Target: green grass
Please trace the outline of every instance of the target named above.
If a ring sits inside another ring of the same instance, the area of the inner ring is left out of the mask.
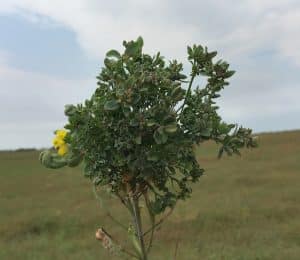
[[[241,157],[225,157],[221,160],[216,159],[216,148],[212,143],[198,148],[199,162],[207,171],[198,184],[194,185],[191,199],[180,203],[163,227],[157,232],[150,260],[173,259],[176,241],[178,240],[177,260],[219,259],[226,260],[267,260],[300,259],[300,131],[260,135],[259,148],[254,150],[244,150]],[[126,244],[127,240],[120,235],[122,231],[111,222],[101,210],[94,197],[89,180],[83,177],[80,169],[47,170],[38,163],[38,152],[0,152],[0,259],[112,259],[93,236],[97,227],[103,227]],[[128,223],[127,213],[116,203],[111,203],[110,208],[118,218]]]

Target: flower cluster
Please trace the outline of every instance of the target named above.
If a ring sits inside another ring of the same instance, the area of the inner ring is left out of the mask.
[[[67,131],[63,129],[55,131],[56,136],[55,137],[53,140],[53,144],[56,149],[57,149],[57,153],[61,156],[64,156],[68,151],[68,146],[65,141],[65,138],[67,134]]]

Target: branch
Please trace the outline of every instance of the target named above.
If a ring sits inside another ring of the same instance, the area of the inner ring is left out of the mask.
[[[160,197],[163,196],[161,194],[157,192],[153,186],[148,182],[146,182],[147,185],[153,193]]]
[[[127,200],[123,198],[119,193],[115,193],[116,197],[118,197],[123,205],[129,210],[130,210],[130,207],[125,203],[127,202],[128,203],[130,202],[126,201]]]
[[[176,243],[174,256],[174,260],[178,259],[177,258],[177,254],[179,245],[179,237],[177,237]]]
[[[121,247],[121,249],[120,249],[122,252],[127,254],[128,255],[137,259],[139,259],[139,257],[138,256],[134,254],[129,251],[128,251],[125,249]]]
[[[139,199],[133,196],[132,195],[131,200],[133,211],[133,219],[135,226],[136,235],[137,235],[139,241],[139,245],[141,250],[141,260],[147,260],[147,253],[145,249],[144,239],[142,229],[141,217],[140,213],[139,204]]]
[[[183,103],[176,111],[177,114],[180,110],[180,115],[182,111],[184,107],[184,106],[186,103],[186,101],[189,95],[190,95],[192,84],[196,75],[192,75],[191,79],[189,83],[188,89],[186,95],[186,96]]]
[[[111,253],[113,249],[115,244],[118,247],[114,247],[118,250],[128,255],[137,259],[139,259],[139,257],[133,253],[121,246],[119,242],[109,234],[102,228],[101,228],[97,230],[96,235],[96,239],[102,241],[102,244],[104,248],[109,250]]]
[[[156,223],[155,224],[153,228],[155,228],[164,222],[172,213],[175,207],[175,204],[174,207],[171,208],[169,212]],[[151,233],[152,228],[149,229],[143,233],[143,236],[147,235],[150,231]]]
[[[148,195],[147,193],[144,193],[144,197],[145,199],[146,205],[150,219],[151,223],[151,233],[148,246],[147,249],[147,253],[149,253],[152,245],[154,235],[155,225],[155,216],[152,211],[151,208],[151,207]]]
[[[111,218],[111,220],[117,224],[125,230],[127,231],[127,227],[124,225],[119,221],[112,216],[112,215],[103,204],[104,204],[100,196],[97,194],[96,185],[93,185],[93,191],[96,198],[99,202],[100,206],[102,210],[106,211],[106,215],[110,218]]]

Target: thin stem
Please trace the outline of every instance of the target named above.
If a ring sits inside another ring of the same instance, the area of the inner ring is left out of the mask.
[[[186,103],[186,101],[189,95],[190,95],[191,89],[194,79],[196,75],[192,75],[191,79],[189,83],[188,89],[186,95],[186,96],[182,105],[177,109],[176,113],[178,113],[180,110],[180,115],[182,111],[184,107],[184,106]]]
[[[177,258],[177,254],[179,245],[179,237],[177,237],[176,243],[174,256],[174,260],[178,259]]]
[[[153,186],[148,182],[146,182],[147,185],[153,193],[160,197],[161,197],[161,194],[157,192]]]
[[[128,200],[125,199],[127,198],[123,198],[119,193],[115,193],[116,197],[118,197],[123,205],[130,211],[131,209],[128,204],[129,204]]]
[[[139,259],[139,257],[135,254],[124,248],[125,247],[120,246],[120,251],[128,255],[128,256],[135,257],[133,258]],[[110,235],[110,237],[115,244],[120,245],[120,243],[114,238]]]
[[[136,255],[123,248],[119,249],[124,253],[128,255],[129,256],[133,257],[137,259],[138,259],[140,258]]]
[[[139,200],[134,195],[131,199],[133,210],[133,218],[135,226],[136,234],[138,238],[140,244],[141,250],[141,260],[147,260],[147,253],[145,249],[145,245],[143,236],[141,219],[139,205]]]
[[[96,189],[96,185],[93,185],[93,191],[96,198],[99,202],[101,209],[105,211],[106,215],[114,222],[124,229],[125,230],[127,231],[127,227],[124,225],[119,221],[112,216],[112,215],[103,204],[104,204],[102,199],[101,198],[98,194]]]
[[[96,198],[99,202],[101,209],[105,210],[106,211],[106,215],[111,218],[113,222],[114,222],[120,226],[127,231],[127,227],[124,225],[119,221],[114,218],[109,211],[105,208],[103,204],[104,204],[102,199],[101,198],[98,194],[97,192],[96,185],[93,185],[93,191]],[[129,256],[133,257],[137,259],[139,259],[139,257],[135,254],[131,252],[122,246],[121,245],[121,244],[117,242],[117,240],[110,235],[108,236],[113,240],[115,244],[119,245],[120,251],[121,251]],[[130,210],[128,206],[124,203],[125,206]]]
[[[154,235],[155,225],[155,216],[152,211],[151,208],[150,201],[148,195],[148,193],[144,193],[143,195],[144,195],[146,205],[150,219],[151,225],[151,233],[147,249],[147,253],[149,253],[152,246],[153,239]]]
[[[174,207],[171,208],[169,212],[156,223],[155,222],[154,228],[155,228],[164,222],[172,213],[173,212],[175,205],[174,206]],[[143,236],[147,235],[148,233],[152,231],[152,228],[149,229],[143,233]]]

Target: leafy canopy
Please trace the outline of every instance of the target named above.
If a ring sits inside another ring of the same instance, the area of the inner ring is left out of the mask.
[[[77,166],[82,160],[84,165],[84,174],[92,180],[95,185],[108,185],[113,193],[119,194],[129,192],[148,192],[152,194],[151,207],[155,214],[163,212],[166,207],[173,207],[178,199],[185,199],[191,192],[190,183],[198,181],[204,171],[197,162],[193,149],[195,144],[199,144],[205,141],[213,140],[220,145],[219,158],[224,152],[230,155],[239,153],[239,149],[243,147],[253,147],[257,145],[251,135],[251,130],[223,122],[217,111],[215,100],[220,97],[219,93],[228,83],[227,79],[233,75],[235,71],[229,70],[229,64],[221,60],[214,62],[217,52],[210,52],[199,44],[188,48],[188,61],[192,64],[192,68],[189,78],[183,73],[183,65],[176,60],[166,63],[163,57],[158,53],[154,56],[142,52],[143,40],[140,36],[136,41],[123,42],[125,49],[123,55],[116,50],[109,50],[104,61],[104,65],[98,77],[97,87],[91,98],[82,104],[66,106],[65,113],[68,118],[68,122],[64,127],[69,131],[64,141],[69,145],[68,153],[62,157],[53,150],[42,152],[40,159],[44,165],[51,168],[58,168],[64,166]],[[191,88],[196,76],[204,76],[207,81],[203,88]]]

